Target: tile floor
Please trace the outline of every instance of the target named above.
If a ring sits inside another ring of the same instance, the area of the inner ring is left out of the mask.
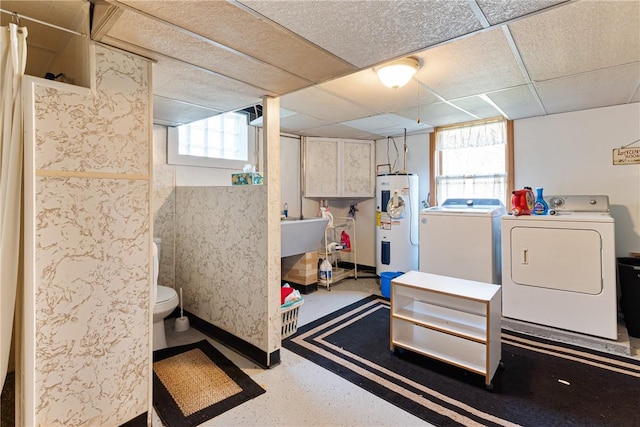
[[[424,426],[429,424],[293,353],[281,348],[281,363],[272,369],[264,370],[216,341],[209,339],[215,347],[242,369],[268,392],[224,413],[201,426],[375,426]],[[373,293],[380,294],[379,280],[371,278],[361,278],[357,280],[344,280],[332,286],[330,292],[323,288],[304,296],[305,304],[300,308],[298,327],[303,325]],[[173,331],[174,319],[168,319],[165,323],[168,345],[172,346],[190,343],[207,337],[192,328],[184,332]],[[631,351],[637,358],[640,353],[640,339],[630,338]],[[161,427],[162,423],[154,412],[153,427]]]

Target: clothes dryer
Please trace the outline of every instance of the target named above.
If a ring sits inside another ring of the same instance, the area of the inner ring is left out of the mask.
[[[593,196],[570,195],[545,197],[552,215],[536,216],[518,216],[506,215],[502,217],[502,261],[503,315],[507,317],[576,332],[617,340],[616,268],[614,219],[610,216],[608,196],[603,195]]]
[[[447,199],[442,205],[425,209],[420,213],[420,227],[419,270],[423,272],[494,284],[500,284],[501,267],[500,238],[501,216],[506,214],[506,209],[499,199]]]

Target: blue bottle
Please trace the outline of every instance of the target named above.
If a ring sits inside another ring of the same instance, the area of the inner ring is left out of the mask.
[[[533,212],[534,215],[544,215],[548,214],[548,206],[547,202],[543,199],[543,187],[536,187],[536,193],[537,193],[534,205]]]

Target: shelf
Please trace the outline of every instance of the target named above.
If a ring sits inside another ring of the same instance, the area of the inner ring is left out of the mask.
[[[319,280],[319,285],[324,286],[330,291],[330,285],[351,276],[357,280],[357,265],[356,250],[355,227],[355,220],[352,218],[338,218],[333,218],[333,225],[325,227],[324,246],[319,252],[321,257],[328,260],[332,265],[332,278],[329,280]],[[340,245],[343,244],[342,234],[344,231],[349,237],[349,248],[344,250],[341,249],[335,250],[333,243]],[[353,265],[353,268],[348,269],[340,267],[341,262],[345,262]]]
[[[392,315],[406,318],[440,330],[484,342],[486,335],[486,315],[482,314],[465,312],[453,306],[443,306],[419,300],[407,298],[396,293],[394,296],[396,299]]]
[[[394,319],[392,325],[394,332],[393,344],[418,353],[470,370],[476,373],[484,375],[486,371],[486,346],[480,343],[451,335],[445,334],[399,319]]]
[[[478,342],[481,343],[486,343],[486,320],[482,319],[484,323],[480,326],[462,323],[452,314],[448,317],[424,315],[418,316],[409,311],[400,310],[397,314],[393,314],[393,317],[419,324],[424,327]]]
[[[500,329],[502,296],[500,287],[496,285],[419,272],[411,271],[391,280],[391,300],[390,347],[393,351],[396,346],[460,367],[484,376],[487,387],[491,387],[491,381],[500,363],[501,354]]]

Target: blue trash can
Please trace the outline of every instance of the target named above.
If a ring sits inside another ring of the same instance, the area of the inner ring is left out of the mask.
[[[401,272],[383,272],[380,274],[381,280],[381,290],[382,296],[386,298],[390,298],[391,288],[391,280],[405,273]]]

